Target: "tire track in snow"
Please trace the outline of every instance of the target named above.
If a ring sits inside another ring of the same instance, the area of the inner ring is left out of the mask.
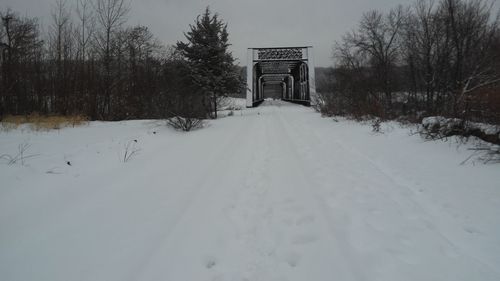
[[[258,211],[258,209],[270,210],[270,216],[258,216],[245,227],[254,231],[251,242],[245,245],[252,254],[254,261],[250,275],[243,277],[249,280],[303,280],[311,276],[298,275],[295,269],[299,269],[301,273],[319,271],[314,269],[318,264],[311,267],[311,250],[317,250],[319,246],[316,242],[323,231],[315,222],[315,216],[311,214],[311,203],[296,185],[308,185],[298,165],[301,162],[285,149],[285,143],[289,141],[279,128],[281,124],[276,116],[280,114],[276,106],[264,106],[260,108],[265,134],[257,136],[265,143],[261,151],[256,152],[259,156],[251,167],[257,174],[252,183],[258,187],[263,186],[267,190],[260,196],[255,198],[258,202],[252,202],[252,206],[246,206]],[[317,251],[316,255],[320,256],[321,262],[327,264],[331,261],[330,257],[333,252]],[[273,272],[285,265],[283,272],[288,273],[285,277]],[[328,280],[335,272],[328,274],[328,278],[321,274],[317,280]],[[251,193],[242,193],[243,198],[253,197]]]
[[[339,139],[330,139],[329,140],[333,141],[333,148],[336,144],[342,150],[348,153],[349,159],[343,159],[351,162],[366,163],[360,168],[365,171],[374,170],[391,184],[385,186],[391,188],[390,194],[387,189],[377,188],[376,190],[369,186],[365,186],[373,193],[375,192],[384,195],[382,197],[389,200],[397,206],[402,215],[414,216],[405,212],[408,211],[418,212],[419,221],[425,225],[425,230],[433,233],[448,245],[451,250],[444,250],[445,254],[452,258],[467,258],[481,266],[500,276],[499,272],[488,264],[477,258],[469,254],[462,249],[441,231],[436,225],[432,223],[433,218],[427,210],[414,198],[415,193],[409,185],[409,182],[401,178],[393,176],[392,173],[369,157],[353,147],[340,141]],[[331,165],[325,162],[320,163],[324,158],[317,152],[328,153],[332,144],[325,143],[325,138],[321,138],[314,129],[302,123],[304,119],[295,118],[300,123],[286,122],[290,132],[293,132],[295,137],[301,142],[301,145],[294,143],[297,151],[304,150],[300,145],[308,147],[307,143],[313,143],[317,145],[314,149],[306,148],[305,153],[311,154],[309,161],[314,159],[315,163],[311,163],[308,167],[320,167],[315,170],[310,168],[310,174],[320,175],[325,172],[325,168]],[[333,212],[326,202],[324,203],[326,214]],[[392,195],[400,193],[399,199],[404,199],[405,203],[399,201]],[[310,136],[311,138],[308,142],[304,141],[304,136]],[[338,156],[333,154],[329,157],[333,159]],[[401,193],[401,190],[406,190],[408,193]],[[349,167],[353,168],[357,165],[348,165]],[[298,135],[297,132],[307,132]],[[317,198],[324,202],[322,197]],[[395,258],[405,259],[400,256]]]
[[[129,280],[143,280],[148,267],[162,251],[169,248],[173,241],[169,241],[171,234],[179,225],[182,221],[185,215],[192,207],[195,201],[199,200],[201,195],[208,186],[207,182],[222,175],[219,171],[223,170],[220,164],[225,167],[228,168],[232,162],[227,160],[234,155],[236,150],[241,143],[245,130],[252,129],[254,124],[250,124],[251,126],[247,128],[243,126],[239,127],[238,131],[234,133],[230,139],[225,141],[223,145],[218,148],[217,152],[213,154],[213,158],[205,160],[207,168],[202,175],[196,177],[195,181],[191,185],[192,187],[190,192],[186,195],[181,208],[174,217],[175,217],[174,221],[166,223],[164,229],[154,243],[151,243],[151,247],[148,251],[149,253],[138,266],[130,271],[131,272]]]
[[[285,280],[283,276],[273,271],[276,267],[276,253],[279,242],[272,234],[273,223],[274,219],[274,207],[269,202],[269,194],[271,187],[269,184],[269,164],[272,156],[268,142],[270,132],[269,123],[265,121],[267,118],[267,112],[264,112],[260,109],[255,109],[259,111],[259,128],[249,133],[247,137],[253,140],[256,148],[253,155],[252,159],[247,168],[249,172],[244,179],[244,186],[238,190],[237,198],[233,204],[234,207],[228,215],[228,219],[234,226],[238,234],[234,242],[236,247],[241,247],[240,252],[250,254],[245,260],[238,265],[240,272],[235,272],[234,275],[240,275],[243,280],[259,280],[268,278],[274,280]]]
[[[292,129],[289,121],[280,110],[280,114],[276,117],[280,125],[276,127],[285,138],[284,145],[288,154],[293,156],[298,162],[302,163],[302,169],[298,169],[299,174],[304,178],[307,184],[300,185],[302,189],[300,193],[311,198],[316,204],[320,214],[327,227],[330,234],[329,236],[332,241],[332,245],[341,252],[339,253],[333,253],[336,257],[336,259],[339,264],[335,264],[335,268],[343,268],[348,270],[349,274],[349,280],[359,280],[357,281],[369,280],[363,273],[355,267],[360,258],[354,257],[352,249],[348,248],[348,234],[338,230],[335,220],[331,215],[332,211],[329,208],[324,200],[316,191],[317,186],[311,178],[313,174],[308,165],[310,164],[306,160],[297,153],[298,147],[294,141],[296,136],[300,133],[304,136],[308,136],[308,134],[304,134],[302,130]],[[294,134],[289,133],[295,130]],[[309,189],[304,189],[307,185]],[[285,105],[285,110],[288,108]]]

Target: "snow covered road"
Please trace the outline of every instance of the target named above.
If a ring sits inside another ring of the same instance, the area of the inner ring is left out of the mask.
[[[20,142],[30,143],[33,153],[41,153],[26,165],[0,165],[0,280],[104,280],[191,280],[367,280],[500,280],[500,174],[497,165],[458,165],[467,155],[465,149],[442,143],[423,142],[418,136],[409,136],[407,129],[392,127],[392,131],[382,135],[372,135],[369,127],[348,121],[335,122],[322,118],[309,108],[270,100],[263,105],[214,122],[207,128],[186,134],[155,126],[153,122],[137,121],[114,123],[92,123],[89,127],[64,129],[59,132],[39,133],[16,131],[0,134],[0,153],[14,151]],[[127,163],[120,162],[123,145],[134,139],[141,151]]]

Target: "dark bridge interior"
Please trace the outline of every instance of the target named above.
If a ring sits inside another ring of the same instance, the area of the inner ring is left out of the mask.
[[[261,48],[248,48],[247,88],[246,103],[247,107],[251,107],[256,106],[266,98],[281,99],[287,101],[309,105],[311,104],[311,97],[315,96],[315,78],[314,64],[311,45],[304,47],[283,47]]]
[[[257,103],[262,101],[266,98],[282,99],[288,101],[309,105],[310,102],[308,64],[301,60],[285,60],[281,61],[271,60],[267,61],[263,60],[254,65],[253,73],[254,81],[254,101]]]

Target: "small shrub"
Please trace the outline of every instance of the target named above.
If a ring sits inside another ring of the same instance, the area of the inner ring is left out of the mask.
[[[177,116],[168,119],[167,122],[168,125],[178,130],[187,131],[185,132],[190,131],[194,129],[201,128],[203,125],[203,120],[201,119],[189,117],[183,117]]]
[[[372,132],[377,133],[382,133],[381,130],[381,120],[377,118],[378,119],[374,119],[372,123]]]

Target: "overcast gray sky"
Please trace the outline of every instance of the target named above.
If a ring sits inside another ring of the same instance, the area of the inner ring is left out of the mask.
[[[415,2],[412,0],[209,0],[132,0],[128,25],[140,24],[148,26],[153,33],[162,41],[167,44],[173,44],[179,40],[184,40],[183,33],[194,20],[198,14],[202,13],[207,4],[228,23],[232,54],[238,59],[240,65],[246,65],[246,48],[251,47],[262,47],[312,45],[315,49],[316,65],[321,66],[328,66],[332,64],[331,53],[332,46],[335,40],[339,40],[344,33],[355,27],[363,12],[372,9],[387,10],[400,4],[406,5]],[[25,15],[39,18],[43,24],[48,24],[50,20],[50,10],[55,0],[0,0],[0,10],[8,7]],[[75,0],[68,0],[72,5]]]

